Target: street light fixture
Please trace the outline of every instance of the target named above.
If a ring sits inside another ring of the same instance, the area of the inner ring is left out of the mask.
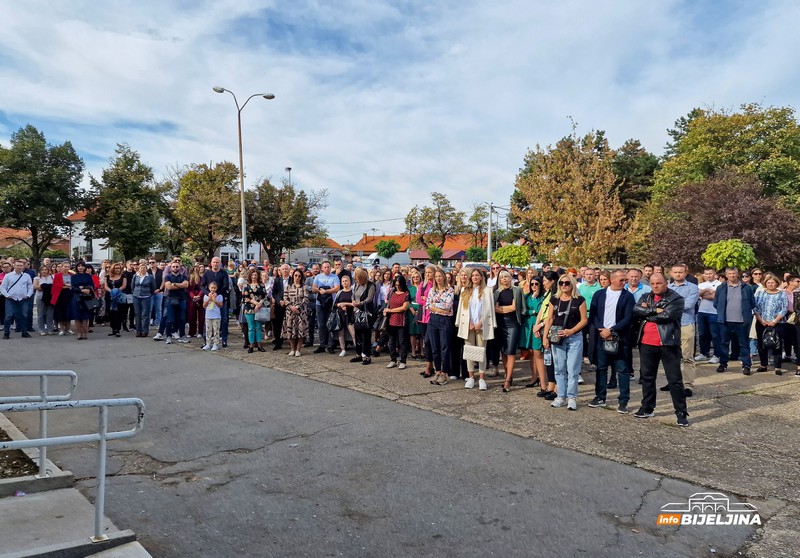
[[[288,174],[288,183],[291,187],[292,184],[291,179],[291,175],[292,167],[287,167],[289,166],[285,167],[285,170]]]
[[[240,105],[236,96],[231,90],[218,86],[214,86],[213,91],[217,93],[230,93],[234,99],[237,110],[238,134],[239,160],[239,178],[241,205],[241,225],[242,247],[242,259],[246,259],[248,247],[246,229],[245,202],[244,176],[243,167],[242,132],[241,121],[241,114],[248,102],[255,97],[261,96],[265,99],[270,100],[274,99],[275,95],[271,93],[256,93],[247,98],[244,103]]]

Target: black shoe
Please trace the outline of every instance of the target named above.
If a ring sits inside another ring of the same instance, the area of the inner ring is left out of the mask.
[[[783,374],[783,370],[781,369],[775,369],[775,374],[779,376],[782,376]]]
[[[316,354],[317,354],[325,352],[326,348],[324,346],[320,346],[312,352]]]
[[[648,410],[643,407],[641,407],[634,415],[635,418],[649,418],[654,417],[654,413],[652,410]]]
[[[616,389],[618,386],[618,384],[616,380],[611,380],[613,381],[609,381],[607,385],[607,389]]]
[[[123,327],[123,331],[126,332],[130,332],[129,328],[127,327]]]
[[[605,400],[595,397],[592,401],[588,403],[588,406],[592,408],[599,408],[606,407],[606,403]]]
[[[688,427],[689,423],[687,419],[688,413],[676,413],[677,418],[676,422],[677,426],[682,427]]]
[[[743,366],[742,369],[742,374],[745,375],[751,375],[751,368],[747,366]]]
[[[362,361],[362,365],[367,365],[371,364],[371,358],[364,358]]]
[[[544,397],[545,400],[552,401],[556,399],[557,397],[557,392],[555,391],[551,391],[553,392],[550,392],[546,395]]]
[[[253,353],[254,351],[253,347],[248,347],[247,352],[249,353]]]
[[[249,342],[245,341],[243,345],[244,350],[245,349],[249,348]]]
[[[767,367],[765,366],[759,366],[758,368],[757,366],[756,372],[765,372],[767,371]]]
[[[328,346],[327,351],[330,354],[334,354],[336,352],[334,348],[333,347],[329,347]]]
[[[258,346],[257,348],[258,352],[266,352],[264,348],[262,346]],[[274,348],[273,350],[275,350]]]
[[[719,373],[724,373],[727,369],[727,365],[721,364],[717,367],[716,372]]]
[[[356,356],[350,359],[351,364],[352,363],[354,363],[361,362],[363,359],[364,358],[360,356]]]
[[[227,342],[223,342],[222,345],[223,348],[227,348],[228,345]]]
[[[119,338],[120,337],[121,337],[120,333],[118,332],[114,334],[115,336]]]
[[[3,337],[4,340],[6,340],[10,339],[10,335],[8,334],[4,334]]]
[[[685,397],[691,397],[693,396],[693,392],[692,389],[688,388],[686,388],[685,387],[684,392]]]
[[[538,387],[540,384],[540,380],[538,379],[525,385],[526,388],[531,388]]]
[[[273,351],[277,351],[281,349],[283,347],[276,345],[274,345],[272,349]]]
[[[670,390],[669,385],[662,386],[664,387],[659,388],[659,391],[666,392],[668,392]]]
[[[381,356],[379,351],[373,350],[372,352],[372,356],[376,357],[380,357]]]
[[[541,390],[535,395],[538,397],[545,397],[551,392],[547,390]]]
[[[27,332],[23,332],[21,336],[23,338],[29,338],[32,336]]]

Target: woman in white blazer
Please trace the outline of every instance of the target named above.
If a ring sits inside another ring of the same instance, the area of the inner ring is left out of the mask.
[[[465,354],[470,346],[485,347],[487,341],[494,338],[494,332],[497,325],[493,292],[491,288],[487,287],[484,275],[480,269],[467,269],[470,279],[467,286],[462,289],[456,315],[456,325],[458,336],[465,340]],[[487,361],[484,353],[483,361],[475,361],[467,360],[467,365],[469,377],[466,381],[465,388],[471,389],[475,386],[474,372],[477,365],[479,374],[479,390],[486,390],[487,386],[484,377],[487,366]]]

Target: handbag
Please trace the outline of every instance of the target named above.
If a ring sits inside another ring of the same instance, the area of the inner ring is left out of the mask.
[[[329,332],[333,332],[340,331],[342,328],[341,317],[338,309],[334,309],[330,314],[327,321],[327,327]]]
[[[776,350],[780,347],[780,338],[777,331],[775,327],[766,327],[762,335],[762,346],[767,349],[771,349]]]
[[[604,339],[602,344],[602,348],[605,353],[615,354],[619,352],[619,339],[615,333],[612,333],[612,337],[609,339]]]
[[[562,326],[551,326],[551,327],[548,333],[548,341],[552,344],[560,345],[564,338],[564,337],[558,335],[560,331],[565,328]],[[569,316],[573,299],[570,298],[567,308],[565,316],[564,322],[565,324]]]
[[[82,300],[83,305],[85,306],[86,310],[91,312],[101,307],[101,303],[100,299],[94,298]]]
[[[482,346],[471,345],[466,343],[463,348],[463,359],[466,361],[475,361],[480,363],[485,362],[486,358],[486,348]]]
[[[386,327],[388,323],[388,316],[384,315],[381,308],[381,311],[378,316],[373,326],[373,330],[377,332],[383,331]]]
[[[360,306],[354,309],[354,328],[357,330],[366,330],[370,329],[370,321],[373,315],[366,309],[365,301],[369,292],[369,282],[367,286],[359,299]]]
[[[787,318],[786,323],[794,326],[797,322],[797,312],[794,312]]]
[[[270,306],[262,306],[259,310],[255,312],[254,319],[256,322],[263,323],[269,322],[271,318],[270,310]]]

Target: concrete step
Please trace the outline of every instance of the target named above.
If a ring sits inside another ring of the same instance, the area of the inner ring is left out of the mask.
[[[86,555],[92,558],[151,558],[151,555],[137,542],[130,542],[114,548],[98,552],[94,554]]]

